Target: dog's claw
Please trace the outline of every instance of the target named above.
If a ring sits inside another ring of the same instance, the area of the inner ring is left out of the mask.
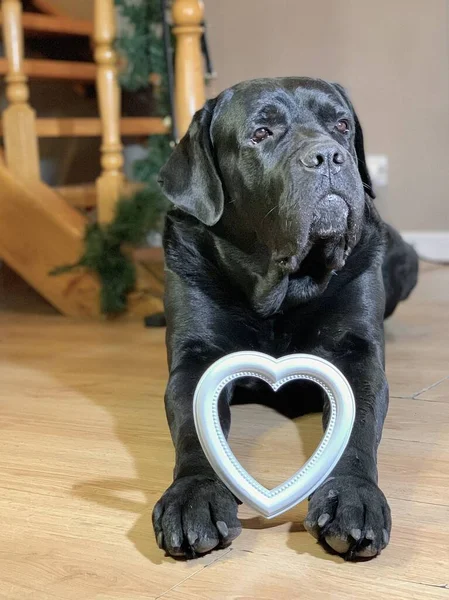
[[[229,533],[229,531],[227,525],[224,521],[217,521],[216,524],[218,530],[221,536],[225,539],[228,537]]]
[[[195,543],[198,539],[198,535],[197,533],[193,531],[189,531],[187,535],[187,537],[189,545],[193,547]]]
[[[330,515],[327,513],[325,513],[321,515],[318,520],[318,525],[320,528],[324,527],[329,520],[330,519]]]

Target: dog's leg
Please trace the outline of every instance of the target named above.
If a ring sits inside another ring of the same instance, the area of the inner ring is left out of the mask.
[[[193,416],[193,397],[195,388],[207,365],[198,358],[184,362],[171,375],[166,394],[166,412],[176,452],[176,463],[174,473],[174,481],[156,505],[153,512],[153,524],[158,545],[171,555],[190,558],[218,547],[227,546],[242,531],[237,516],[237,502],[235,498],[214,472],[202,450],[196,433]],[[227,437],[230,427],[230,398],[232,391],[226,387],[219,400],[219,412],[223,431]],[[207,361],[211,364],[215,358]]]
[[[390,510],[384,495],[377,485],[377,464],[376,456],[388,400],[388,387],[381,365],[376,364],[376,359],[368,355],[364,360],[352,360],[350,364],[338,364],[352,385],[357,403],[356,418],[350,441],[341,459],[329,479],[311,496],[305,528],[320,541],[348,559],[376,556],[388,544],[391,526]],[[326,426],[328,414],[326,410],[323,421]]]
[[[385,318],[388,318],[395,310],[399,302],[404,301],[410,294],[416,285],[418,276],[419,264],[418,256],[413,247],[406,242],[396,230],[388,225],[386,225],[387,244],[386,251],[382,267],[385,290]]]
[[[334,346],[330,352],[322,351],[322,355],[334,363],[346,376],[353,390],[356,403],[356,417],[349,443],[342,457],[328,480],[311,495],[305,528],[323,544],[349,559],[376,556],[388,544],[391,526],[390,510],[384,495],[378,486],[377,461],[377,449],[381,439],[383,425],[388,406],[389,394],[384,368],[384,349],[382,319],[382,308],[379,302],[379,307],[370,311],[366,309],[358,316],[355,306],[350,307],[352,314],[349,320],[331,311],[325,326]],[[374,290],[375,278],[364,278],[362,285]],[[329,406],[326,402],[323,417],[323,425],[327,426]]]

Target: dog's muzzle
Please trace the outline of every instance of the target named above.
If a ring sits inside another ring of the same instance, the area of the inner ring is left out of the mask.
[[[349,206],[341,196],[334,194],[328,194],[318,202],[315,208],[312,222],[311,233],[314,238],[325,239],[331,237],[340,237],[345,235],[348,229]]]

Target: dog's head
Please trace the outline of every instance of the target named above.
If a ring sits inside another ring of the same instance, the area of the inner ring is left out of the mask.
[[[164,192],[175,205],[210,227],[232,213],[232,222],[242,236],[247,232],[268,248],[272,259],[286,272],[294,273],[313,251],[313,261],[321,261],[326,272],[341,269],[347,257],[359,238],[364,216],[365,193],[374,197],[365,161],[362,129],[345,91],[338,85],[307,78],[259,79],[239,84],[209,101],[195,116],[187,133],[160,172],[160,183]]]

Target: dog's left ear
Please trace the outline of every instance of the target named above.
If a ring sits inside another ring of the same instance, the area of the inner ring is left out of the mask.
[[[373,200],[376,197],[369,172],[366,163],[363,132],[359,119],[350,100],[347,92],[344,87],[337,83],[332,84],[343,97],[346,102],[350,107],[353,114],[356,128],[355,135],[355,139],[354,143],[358,162],[358,168],[360,176],[366,192]]]
[[[210,128],[216,99],[207,101],[203,108],[195,114],[187,132],[176,147],[159,173],[158,182],[167,198],[177,207],[209,226],[215,225],[222,216],[224,204],[224,194],[221,181],[215,165],[210,134]]]

